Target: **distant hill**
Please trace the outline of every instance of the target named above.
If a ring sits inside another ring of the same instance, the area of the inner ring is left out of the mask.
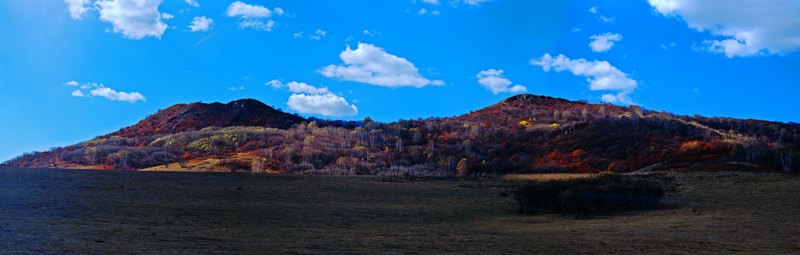
[[[190,104],[177,104],[158,112],[131,126],[110,134],[107,136],[138,137],[159,134],[170,134],[194,130],[198,130],[208,127],[250,126],[273,127],[286,129],[297,123],[307,121],[302,117],[278,111],[255,99],[240,99],[226,104],[216,103],[207,104],[198,102]]]
[[[245,99],[228,103],[176,105],[159,112],[132,126],[82,143],[49,151],[23,155],[4,163],[13,166],[66,167],[87,167],[111,169],[139,169],[157,166],[163,168],[181,165],[180,170],[210,170],[209,164],[222,169],[268,172],[314,174],[439,175],[502,173],[568,172],[588,173],[606,171],[624,172],[697,167],[724,168],[735,164],[776,171],[797,171],[800,167],[800,124],[755,120],[744,120],[722,117],[682,116],[663,111],[654,111],[635,106],[619,106],[524,94],[508,98],[488,107],[453,118],[433,118],[380,123],[367,118],[360,122],[315,119],[309,120],[277,111],[255,100]]]

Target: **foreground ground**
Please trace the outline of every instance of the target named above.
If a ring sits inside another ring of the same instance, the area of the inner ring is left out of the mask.
[[[740,172],[710,172],[668,173],[671,191],[658,210],[628,212],[611,216],[594,214],[590,219],[576,220],[553,213],[537,215],[519,215],[513,199],[499,195],[508,179],[456,180],[427,180],[373,177],[322,177],[237,173],[196,173],[0,168],[0,247],[0,253],[54,253],[58,254],[155,253],[204,254],[210,253],[367,254],[508,254],[531,253],[559,254],[570,253],[747,254],[783,253],[794,254],[800,249],[797,239],[800,234],[800,178],[776,173]]]

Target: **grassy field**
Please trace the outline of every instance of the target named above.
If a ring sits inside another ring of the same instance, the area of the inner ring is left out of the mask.
[[[506,254],[533,253],[558,254],[574,253],[601,254],[756,254],[775,253],[796,254],[800,249],[800,178],[783,174],[734,171],[668,173],[664,177],[670,189],[658,210],[629,212],[613,215],[594,214],[588,219],[577,220],[555,213],[524,215],[516,213],[516,203],[509,197],[500,195],[504,186],[522,179],[539,179],[543,176],[467,180],[370,177],[325,177],[238,173],[134,172],[86,170],[0,168],[0,250],[3,254],[26,253],[85,254],[130,253],[227,254],[233,253],[340,254]]]

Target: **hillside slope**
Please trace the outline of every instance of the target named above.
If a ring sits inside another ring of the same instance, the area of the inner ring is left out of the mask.
[[[267,109],[255,100],[239,100],[226,105],[177,105],[160,112],[129,128],[79,144],[49,151],[21,156],[4,164],[13,166],[86,167],[139,169],[178,162],[188,170],[197,165],[181,163],[187,161],[198,163],[213,157],[222,169],[269,172],[315,174],[441,175],[498,173],[634,171],[658,164],[671,167],[686,167],[702,163],[749,162],[767,169],[790,171],[798,169],[800,136],[798,124],[714,117],[685,116],[647,110],[637,106],[628,107],[598,104],[525,94],[520,94],[506,99],[493,105],[458,117],[406,120],[390,123],[375,122],[367,118],[363,121],[344,125],[342,121],[318,120],[307,122],[287,114],[251,115],[255,111],[242,109]],[[237,154],[245,160],[224,160]],[[205,128],[213,123],[216,128]]]

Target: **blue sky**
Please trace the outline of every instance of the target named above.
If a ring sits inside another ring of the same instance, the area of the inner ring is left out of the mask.
[[[152,113],[178,103],[223,102],[252,97],[283,111],[324,118],[355,120],[367,117],[384,122],[432,116],[453,117],[485,107],[515,94],[528,93],[599,103],[605,101],[621,105],[636,104],[645,108],[679,114],[761,119],[786,122],[800,120],[798,97],[800,93],[800,0],[746,1],[699,0],[601,1],[453,0],[339,1],[250,0],[240,1],[180,0],[44,0],[40,1],[0,1],[0,104],[3,123],[0,127],[0,162],[29,151],[73,144],[132,125]]]

